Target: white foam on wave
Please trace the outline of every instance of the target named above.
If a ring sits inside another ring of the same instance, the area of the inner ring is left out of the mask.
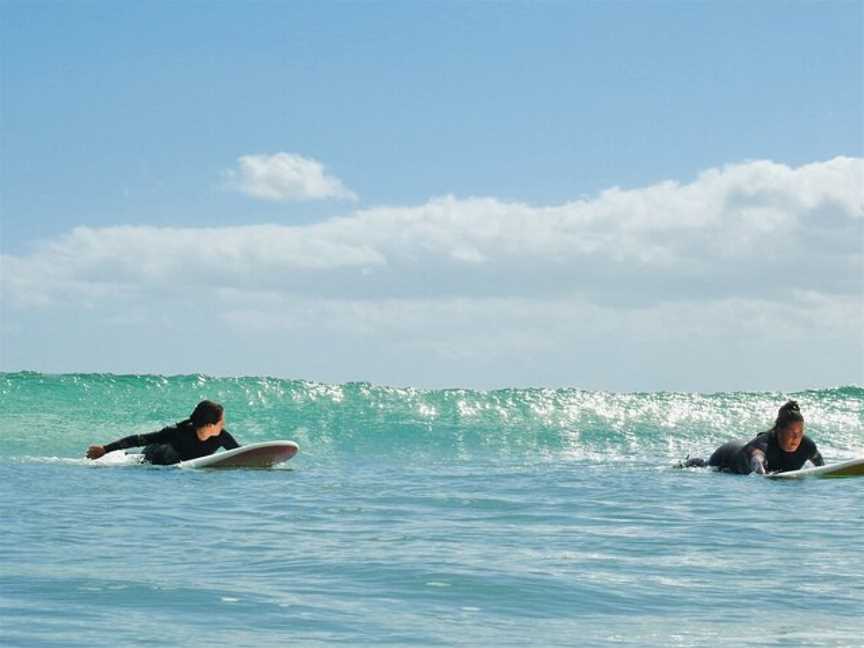
[[[143,461],[143,455],[139,453],[126,453],[122,450],[118,450],[113,452],[108,453],[101,458],[96,460],[91,460],[84,457],[78,457],[72,458],[68,457],[46,456],[23,456],[12,458],[15,463],[33,463],[50,464],[71,465],[91,467],[107,467],[140,465]]]
[[[103,466],[122,466],[137,465],[143,463],[143,454],[139,453],[127,453],[123,450],[118,450],[108,453],[96,460],[89,461],[90,465]]]

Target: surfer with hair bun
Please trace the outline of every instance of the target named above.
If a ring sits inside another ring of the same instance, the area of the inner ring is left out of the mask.
[[[791,399],[780,408],[773,427],[769,430],[758,435],[751,441],[731,441],[719,447],[711,456],[708,461],[698,458],[688,458],[680,467],[715,467],[722,471],[744,474],[754,473],[761,474],[799,470],[809,460],[816,466],[824,466],[824,461],[814,442],[804,434],[804,420],[797,402]]]
[[[143,452],[145,460],[151,464],[168,465],[209,455],[221,447],[227,450],[241,447],[224,426],[224,409],[221,404],[208,400],[200,401],[188,419],[153,433],[128,436],[103,446],[94,444],[88,448],[86,455],[88,459],[97,459],[109,452],[122,449],[145,446]]]

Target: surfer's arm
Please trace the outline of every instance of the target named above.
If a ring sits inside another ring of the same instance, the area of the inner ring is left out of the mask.
[[[751,454],[750,461],[750,465],[754,473],[762,475],[766,474],[766,470],[764,464],[766,458],[764,452],[756,448]]]
[[[131,435],[118,440],[103,446],[106,452],[110,452],[116,450],[142,446],[154,443],[165,443],[171,440],[174,427],[167,427],[152,433]]]
[[[93,460],[98,459],[110,452],[117,450],[146,445],[140,440],[151,435],[131,435],[104,445],[90,445],[86,453],[86,457]]]
[[[241,447],[240,445],[228,431],[228,430],[223,428],[222,432],[220,436],[222,436],[222,446],[225,450],[229,450]]]
[[[810,458],[811,463],[815,466],[823,466],[825,463],[821,453],[817,450]]]

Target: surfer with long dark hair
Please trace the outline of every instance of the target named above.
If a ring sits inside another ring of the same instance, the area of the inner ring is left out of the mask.
[[[89,459],[97,459],[114,450],[145,446],[143,452],[145,460],[151,464],[166,465],[209,455],[221,447],[227,450],[241,447],[224,426],[224,407],[220,404],[206,399],[197,405],[188,419],[153,433],[128,436],[103,446],[94,444],[88,448],[86,455]]]
[[[809,460],[816,466],[824,466],[824,461],[814,441],[804,434],[804,420],[797,402],[791,399],[780,408],[773,427],[769,430],[758,435],[751,441],[730,441],[717,448],[707,462],[700,458],[688,458],[680,467],[715,467],[722,471],[744,474],[754,472],[761,474],[799,470]]]

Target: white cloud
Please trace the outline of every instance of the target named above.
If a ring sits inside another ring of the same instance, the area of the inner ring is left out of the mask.
[[[344,186],[339,179],[326,174],[323,165],[316,160],[284,152],[271,155],[246,155],[238,158],[238,168],[225,172],[229,187],[259,199],[275,201],[285,201],[331,199],[341,199],[356,200],[356,195]]]
[[[26,310],[7,318],[0,367],[45,370],[276,375],[334,382],[365,380],[378,383],[444,387],[465,386],[571,385],[592,389],[639,390],[672,390],[786,389],[856,383],[864,381],[864,360],[861,333],[864,328],[864,311],[858,296],[829,296],[792,292],[781,301],[733,298],[696,302],[669,302],[639,306],[599,305],[577,297],[452,297],[365,299],[335,299],[288,295],[283,292],[204,288],[173,295],[114,295],[85,310],[77,303],[56,306],[49,311]]]
[[[496,298],[501,297],[537,298],[570,295],[593,303],[636,306],[674,301],[701,302],[734,298],[785,301],[791,291],[861,296],[864,285],[864,159],[839,158],[795,168],[768,162],[749,162],[706,171],[691,183],[666,182],[640,189],[609,189],[593,199],[548,206],[503,202],[493,198],[437,198],[419,206],[367,208],[345,217],[307,226],[255,225],[223,228],[81,227],[58,239],[38,246],[30,255],[3,258],[3,285],[15,304],[22,306],[80,299],[104,300],[119,292],[181,293],[202,287],[268,291],[334,299]]]
[[[864,378],[864,160],[839,158],[796,168],[756,161],[707,171],[688,183],[666,182],[644,188],[607,190],[594,198],[546,206],[501,201],[494,198],[437,198],[420,205],[357,210],[345,217],[305,226],[262,225],[211,228],[83,227],[35,246],[29,254],[0,256],[1,367],[49,370],[92,370],[277,374],[332,381],[355,380],[421,385],[473,385],[562,384],[621,389],[770,389],[861,382]]]
[[[274,292],[246,292],[226,290],[213,297],[220,305],[221,319],[247,332],[311,331],[324,329],[341,336],[377,336],[397,347],[470,349],[483,354],[493,351],[504,356],[538,351],[551,352],[571,346],[577,331],[583,342],[595,343],[601,338],[647,342],[662,340],[708,340],[733,336],[745,340],[771,338],[778,341],[806,341],[818,324],[828,325],[835,336],[850,337],[864,329],[864,310],[856,296],[826,296],[793,291],[781,301],[739,298],[727,298],[705,302],[666,302],[645,306],[622,307],[599,305],[578,298],[558,297],[543,299],[516,297],[470,299],[464,298],[362,300],[297,298]]]
[[[667,302],[637,306],[600,305],[577,297],[454,297],[368,300],[299,298],[279,293],[224,291],[216,299],[221,319],[248,351],[260,357],[269,352],[282,357],[294,375],[401,384],[447,386],[575,385],[588,388],[721,390],[795,388],[855,383],[864,380],[864,310],[860,296],[827,296],[793,290],[780,300],[732,297],[696,302]],[[336,358],[325,372],[306,354]]]

